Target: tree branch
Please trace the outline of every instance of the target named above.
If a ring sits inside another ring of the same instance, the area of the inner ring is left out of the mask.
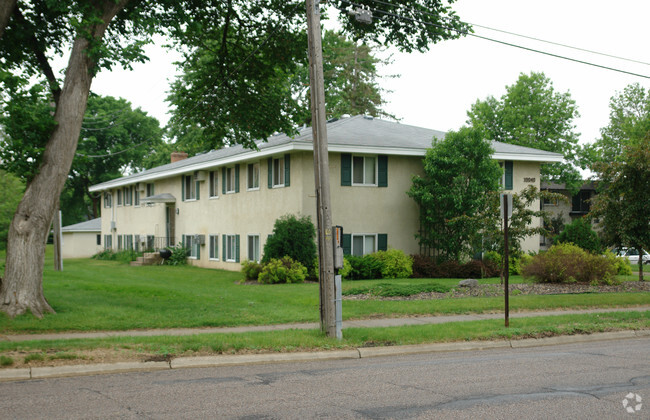
[[[0,4],[0,39],[1,39],[8,24],[10,18],[16,5],[17,0],[3,0]]]

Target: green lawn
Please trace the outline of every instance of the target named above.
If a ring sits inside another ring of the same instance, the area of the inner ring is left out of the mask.
[[[47,255],[44,288],[46,297],[57,313],[40,319],[27,315],[12,319],[0,314],[0,333],[145,329],[153,328],[260,325],[300,322],[319,322],[318,285],[313,283],[282,285],[251,285],[239,284],[243,277],[240,273],[191,267],[173,267],[165,266],[133,267],[119,262],[84,259],[64,261],[64,272],[52,271],[51,255]],[[420,315],[494,312],[503,310],[503,298],[480,297],[455,299],[407,301],[345,300],[343,304],[343,319]],[[565,308],[620,307],[650,304],[650,293],[591,293],[589,294],[533,296],[514,296],[510,298],[511,311]],[[414,285],[436,283],[449,286],[457,284],[458,279],[399,279],[390,282],[399,285]],[[344,282],[343,289],[375,284],[387,280]],[[499,278],[480,280],[484,283],[499,283]],[[522,282],[520,277],[512,277],[511,282]]]

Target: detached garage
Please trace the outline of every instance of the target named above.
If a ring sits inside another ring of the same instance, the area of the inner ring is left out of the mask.
[[[102,250],[101,241],[101,218],[97,218],[91,220],[68,226],[62,228],[63,245],[62,248],[62,256],[64,259],[69,258],[85,258],[90,257]]]

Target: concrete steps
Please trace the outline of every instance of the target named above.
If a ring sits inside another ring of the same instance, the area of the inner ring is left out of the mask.
[[[132,261],[129,265],[134,266],[158,265],[163,261],[158,252],[153,252],[151,253],[144,253],[142,257],[137,257],[136,261]]]

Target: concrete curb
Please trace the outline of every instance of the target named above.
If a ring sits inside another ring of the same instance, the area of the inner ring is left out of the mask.
[[[0,369],[0,382],[90,375],[153,371],[188,368],[228,366],[273,363],[355,359],[396,355],[419,354],[440,352],[475,351],[502,348],[522,348],[625,339],[650,337],[650,330],[637,330],[599,333],[584,335],[561,336],[536,339],[460,342],[381,347],[366,347],[349,350],[310,352],[258,354],[246,355],[225,355],[198,357],[179,357],[167,362],[126,362],[110,364],[80,365],[10,369]]]

